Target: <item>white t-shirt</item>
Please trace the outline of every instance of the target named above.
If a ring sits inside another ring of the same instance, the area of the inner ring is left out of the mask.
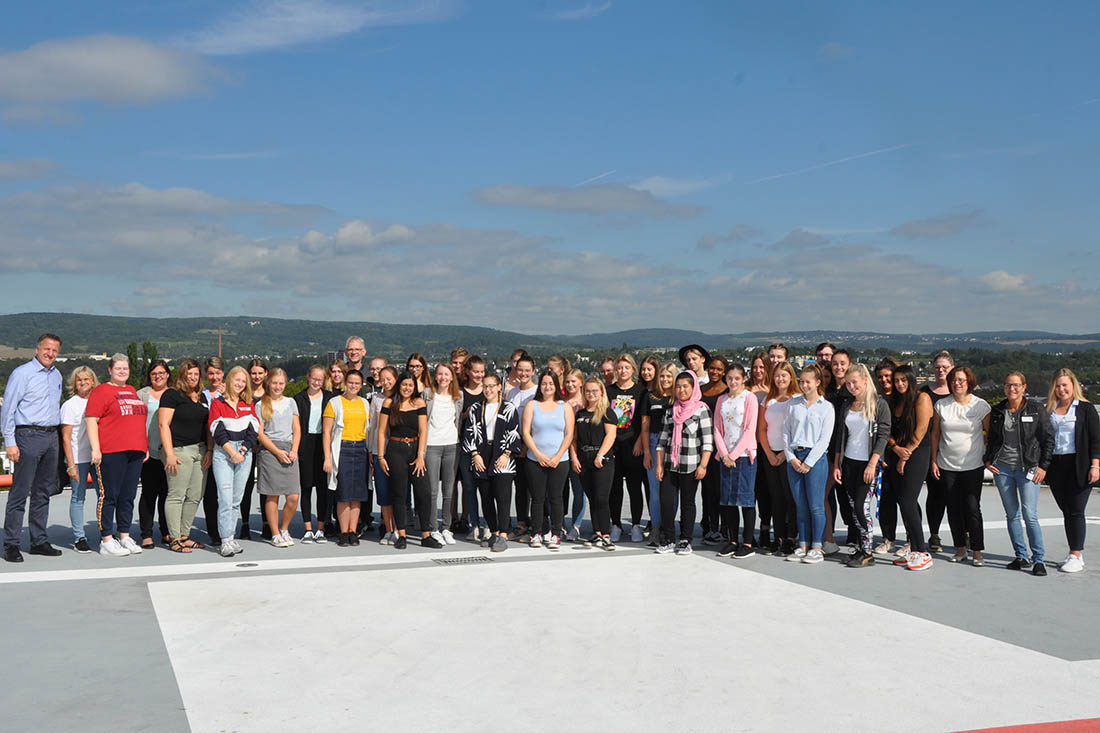
[[[537,390],[537,384],[533,384],[530,388],[525,389],[521,389],[517,386],[508,390],[505,399],[516,407],[517,413],[522,415],[525,405],[534,398]]]
[[[984,440],[982,432],[982,421],[991,411],[989,404],[982,398],[970,394],[970,401],[964,405],[951,398],[941,400],[935,403],[935,412],[940,416],[941,426],[940,444],[938,450],[937,464],[941,469],[955,471],[969,471],[983,466]]]
[[[323,409],[322,405],[324,396],[323,393],[318,393],[315,398],[310,398],[310,414],[307,432],[311,434],[319,434],[322,432],[323,418]]]
[[[749,401],[751,398],[751,409],[758,409],[757,401],[749,391],[745,390],[735,397],[726,396],[722,402],[720,410],[720,418],[723,422],[723,435],[727,450],[732,449],[742,437],[746,409],[749,405]]]
[[[71,448],[76,463],[89,463],[91,459],[91,451],[84,419],[87,399],[74,395],[63,404],[60,410],[60,424],[73,426],[71,437]]]
[[[456,425],[456,403],[448,394],[436,393],[432,401],[432,410],[428,420],[426,446],[441,446],[458,444],[458,431]]]
[[[852,460],[867,461],[870,457],[870,449],[869,422],[861,411],[846,410],[845,423],[848,435],[845,446],[844,457]]]
[[[484,408],[485,438],[490,442],[493,440],[495,432],[495,423],[498,415],[500,404],[495,402],[493,403],[485,403]]]
[[[765,403],[765,409],[766,431],[769,447],[773,453],[783,451],[784,447],[783,436],[787,411],[790,400],[779,401],[774,398]]]

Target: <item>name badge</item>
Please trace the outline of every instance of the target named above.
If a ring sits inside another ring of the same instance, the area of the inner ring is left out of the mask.
[[[1034,417],[1032,416],[1022,416],[1021,419],[1022,422],[1034,422]]]

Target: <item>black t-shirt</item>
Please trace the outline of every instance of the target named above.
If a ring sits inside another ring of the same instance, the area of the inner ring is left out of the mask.
[[[593,413],[589,410],[580,410],[575,415],[575,431],[578,448],[593,447],[597,449],[602,445],[605,435],[605,425],[617,425],[616,416],[612,409],[607,409],[601,421],[593,421]]]
[[[631,388],[627,389],[620,388],[616,383],[607,387],[608,397],[611,408],[614,413],[618,429],[616,443],[634,442],[641,431],[641,419],[647,412],[646,397],[648,392],[642,384],[636,382]]]
[[[471,409],[475,404],[484,404],[485,400],[484,391],[480,393],[476,394],[471,393],[463,389],[463,416],[461,422],[461,430],[464,430],[468,420],[468,416]]]
[[[723,385],[724,388],[717,392],[711,395],[703,394],[701,396],[701,401],[706,404],[711,413],[712,417],[713,418],[718,398],[723,394],[728,393],[728,388]]]
[[[931,385],[927,383],[920,388],[921,392],[928,394],[934,406],[938,401],[952,397],[950,390],[945,394],[938,394],[934,392]]]
[[[399,420],[389,418],[389,437],[398,438],[417,438],[419,434],[419,415],[427,415],[426,405],[414,410],[400,411]]]
[[[160,408],[174,409],[170,425],[173,447],[180,447],[205,443],[208,420],[208,407],[205,396],[200,393],[198,402],[194,402],[187,396],[175,389],[168,389],[163,394],[160,401]]]
[[[647,396],[647,414],[650,420],[650,424],[649,431],[651,436],[658,436],[661,432],[667,411],[671,408],[674,400],[674,396],[660,396],[650,392]]]

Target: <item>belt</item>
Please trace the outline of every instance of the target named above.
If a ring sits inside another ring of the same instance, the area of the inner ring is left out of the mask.
[[[363,440],[354,441],[350,440],[341,440],[341,444],[356,445],[363,444],[367,441]]]
[[[405,438],[390,436],[389,440],[403,443],[408,444],[413,444],[418,442],[418,438]]]
[[[804,450],[812,450],[813,446],[795,446],[791,449],[795,451]]]
[[[28,429],[43,432],[57,432],[59,426],[56,425],[52,426],[26,425],[17,425],[15,429]]]

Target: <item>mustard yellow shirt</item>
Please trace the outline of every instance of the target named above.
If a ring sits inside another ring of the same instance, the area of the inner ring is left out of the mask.
[[[367,413],[364,402],[359,399],[352,401],[341,395],[344,426],[342,434],[342,441],[362,441],[366,439]],[[335,418],[333,407],[331,402],[324,408],[323,417]]]

